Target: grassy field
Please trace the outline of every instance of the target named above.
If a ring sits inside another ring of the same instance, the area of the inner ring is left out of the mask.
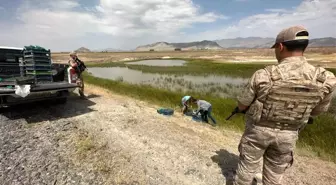
[[[85,82],[106,88],[116,93],[144,100],[160,106],[175,108],[175,110],[179,111],[180,101],[183,96],[189,94],[194,96],[211,102],[214,108],[213,112],[215,117],[218,121],[220,127],[230,128],[242,131],[244,127],[244,119],[242,115],[237,115],[227,122],[225,118],[230,115],[231,111],[235,108],[236,104],[235,100],[231,98],[220,98],[209,93],[201,93],[190,91],[185,93],[179,92],[173,92],[168,90],[160,89],[147,85],[135,85],[126,83],[119,81],[115,81],[98,78],[85,74]],[[308,125],[300,135],[299,146],[309,150],[321,158],[336,162],[336,141],[335,137],[336,129],[335,113],[336,107],[336,100],[334,100],[330,112],[319,116],[315,121],[313,125]],[[207,60],[192,59],[186,68],[179,69],[183,67],[159,67],[137,66],[137,68],[147,72],[166,73],[187,73],[182,70],[188,70],[189,73],[195,73],[199,74],[200,70],[204,73],[208,72],[236,76],[244,76],[248,77],[256,70],[264,66],[266,64],[246,64],[212,63]],[[111,64],[103,64],[103,66],[126,65],[123,63],[113,63]]]
[[[258,69],[262,68],[266,65],[276,63],[273,49],[226,49],[215,51],[200,51],[137,52],[80,53],[79,56],[88,66],[111,67],[117,66],[122,67],[126,66],[131,69],[138,70],[148,73],[175,74],[177,75],[182,74],[203,75],[212,74],[248,78]],[[229,115],[236,105],[234,98],[226,98],[220,97],[208,92],[195,92],[195,88],[187,88],[189,92],[176,91],[172,91],[165,89],[157,88],[147,85],[137,85],[125,83],[122,79],[115,81],[97,78],[85,73],[85,81],[108,89],[117,93],[147,101],[154,104],[165,107],[172,107],[179,111],[180,101],[183,95],[190,94],[198,98],[205,99],[212,103],[214,107],[214,115],[218,121],[220,127],[235,129],[241,131],[244,129],[244,120],[243,115],[236,115],[229,121],[224,120]],[[336,162],[336,140],[335,136],[336,130],[336,123],[335,119],[336,111],[336,100],[335,98],[329,112],[318,117],[315,121],[313,125],[308,125],[300,135],[299,141],[298,145],[308,150],[322,158]],[[331,71],[336,74],[336,48],[308,48],[305,53],[308,62],[316,66],[321,66],[327,68]],[[187,65],[182,67],[157,67],[141,65],[127,65],[127,61],[133,61],[147,59],[163,59],[161,58],[183,59],[188,61]],[[65,63],[68,59],[68,53],[52,53],[53,60],[58,63]],[[167,81],[174,79],[163,79]]]
[[[138,60],[127,61],[121,62],[113,62],[91,63],[87,64],[87,66],[92,67],[127,67],[134,70],[139,70],[146,73],[174,74],[197,75],[206,75],[210,74],[215,75],[222,75],[234,77],[249,78],[256,70],[261,69],[268,65],[273,63],[216,63],[216,60],[210,59],[181,59],[187,61],[186,65],[182,66],[158,66],[136,65],[127,65],[128,62],[133,62]],[[336,74],[336,68],[325,68],[330,71]],[[169,60],[177,60],[182,58],[172,58]],[[161,59],[159,58],[153,58],[156,59]]]
[[[232,76],[233,77],[240,77],[247,78],[251,76],[257,69],[263,68],[270,63],[264,64],[255,64],[251,63],[247,64],[235,63],[215,63],[215,60],[207,59],[183,59],[188,62],[183,66],[157,66],[135,65],[127,65],[127,62],[99,63],[92,63],[87,66],[94,67],[126,67],[126,65],[129,69],[140,70],[146,73],[174,74],[202,75],[211,74]],[[173,59],[178,59],[177,57]]]
[[[88,63],[96,63],[113,62],[126,61],[147,59],[167,57],[175,58],[192,59],[210,59],[214,60],[218,63],[225,63],[229,62],[242,63],[248,62],[257,63],[275,63],[274,50],[270,49],[225,49],[221,50],[185,51],[171,51],[149,52],[109,52],[105,53],[99,52],[79,53],[79,58]],[[309,48],[306,50],[305,55],[311,64],[320,65],[324,67],[329,67],[336,68],[336,48],[332,47],[328,48]],[[52,58],[54,62],[59,63],[66,63],[69,58],[68,51],[63,53],[52,53]]]
[[[217,120],[223,124],[227,124],[228,127],[237,128],[243,128],[243,121],[242,116],[237,115],[230,121],[225,121],[225,116],[228,116],[234,108],[236,104],[233,99],[225,98],[221,98],[210,96],[203,94],[192,92],[183,93],[160,89],[147,85],[142,85],[130,84],[123,82],[116,81],[110,80],[94,77],[86,73],[84,74],[85,82],[91,84],[99,86],[110,90],[116,93],[147,101],[154,104],[166,107],[174,108],[176,111],[180,111],[181,98],[187,94],[191,94],[196,97],[200,98],[204,98],[213,104],[214,107],[217,107],[212,111],[214,111],[214,115],[217,119]]]

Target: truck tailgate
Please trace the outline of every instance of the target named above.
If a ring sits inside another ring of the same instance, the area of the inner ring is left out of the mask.
[[[30,92],[41,92],[48,91],[59,90],[63,90],[72,89],[78,87],[78,85],[76,84],[70,84],[66,82],[54,82],[52,83],[36,84],[36,85],[31,87]],[[2,89],[0,86],[0,95],[3,95],[15,93],[15,89],[11,88],[2,87]]]

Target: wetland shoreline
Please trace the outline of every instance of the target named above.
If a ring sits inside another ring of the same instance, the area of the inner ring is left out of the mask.
[[[167,89],[162,89],[146,84],[132,84],[122,81],[117,81],[95,77],[87,73],[86,72],[85,78],[88,83],[107,89],[115,93],[124,95],[143,100],[156,105],[174,108],[178,113],[180,110],[180,98],[187,94],[195,96],[195,97],[207,100],[212,103],[214,108],[213,112],[215,117],[219,122],[218,126],[223,128],[236,130],[241,132],[244,127],[244,119],[242,115],[235,115],[232,120],[226,121],[225,119],[231,112],[235,108],[236,104],[234,96],[224,97],[219,97],[215,94],[210,92],[201,92],[193,90],[181,91],[171,91]],[[336,140],[334,136],[336,129],[335,113],[336,101],[333,101],[333,105],[331,107],[329,112],[322,115],[315,119],[313,125],[308,125],[300,135],[298,146],[307,150],[317,156],[324,159],[336,162]],[[223,74],[228,70],[230,75],[236,76],[244,70],[248,76],[262,66],[254,64],[228,64],[224,63],[218,64],[210,63],[204,64],[199,64],[202,62],[193,60],[190,65],[192,66],[190,70],[200,70],[203,66],[208,67],[203,72],[210,72],[210,68],[217,68],[217,74],[220,69],[226,69],[219,74]],[[169,73],[174,74],[182,72],[181,67],[164,67],[141,66],[153,72],[159,67],[163,70],[156,72],[157,74],[164,70],[163,74]],[[99,67],[114,67],[120,64],[127,66],[123,63],[113,63],[111,64],[100,64]],[[214,64],[215,67],[210,67],[210,66]],[[169,70],[173,68],[173,72]],[[214,70],[212,74],[216,73]]]

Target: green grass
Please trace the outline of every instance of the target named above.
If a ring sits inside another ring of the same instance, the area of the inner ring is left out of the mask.
[[[91,84],[99,86],[107,89],[119,94],[124,95],[142,100],[144,100],[157,105],[167,107],[175,108],[176,111],[180,111],[181,100],[183,96],[187,94],[191,94],[197,98],[204,98],[208,101],[211,102],[214,108],[213,113],[214,115],[221,124],[229,127],[242,129],[244,126],[243,122],[243,118],[241,115],[237,115],[230,120],[229,122],[224,119],[231,114],[231,111],[236,107],[236,103],[233,99],[225,98],[220,98],[211,95],[192,92],[188,92],[184,93],[180,92],[173,92],[168,90],[155,88],[151,86],[147,85],[142,85],[130,84],[118,81],[109,80],[95,77],[84,73],[85,82]]]
[[[135,85],[122,82],[98,78],[87,74],[85,74],[85,80],[87,83],[96,85],[107,89],[116,93],[124,95],[146,101],[160,106],[173,108],[177,111],[179,111],[180,101],[183,96],[189,94],[201,99],[204,99],[210,102],[213,106],[213,113],[218,122],[220,127],[230,128],[236,130],[243,131],[244,127],[244,119],[241,114],[234,116],[230,121],[226,121],[225,118],[230,115],[231,111],[236,107],[236,100],[228,98],[219,98],[209,94],[202,94],[195,92],[189,92],[185,93],[179,92],[174,92],[162,89],[158,89],[148,85]],[[336,162],[336,141],[335,137],[336,133],[336,121],[332,113],[327,113],[320,116],[315,120],[313,125],[308,125],[300,135],[298,145],[301,147],[307,148],[318,155],[321,158]],[[333,107],[336,106],[336,101],[334,101]]]
[[[158,66],[136,65],[129,65],[126,63],[130,62],[141,61],[139,60],[120,62],[116,62],[94,63],[89,63],[87,67],[128,67],[129,69],[138,70],[147,73],[173,74],[179,75],[223,75],[227,76],[245,78],[249,78],[256,70],[261,69],[270,64],[264,63],[265,64],[247,63],[215,63],[214,60],[206,59],[188,59],[172,58],[168,60],[183,60],[187,61],[186,65],[182,66]],[[326,69],[329,70],[336,74],[336,69],[330,69]],[[160,57],[155,60],[162,60]]]
[[[323,159],[331,161],[336,162],[336,120],[335,116],[331,113],[327,113],[315,119],[313,124],[306,126],[304,130],[300,133],[298,145],[311,151]]]
[[[334,68],[325,68],[328,70],[335,74],[336,74],[336,69]]]
[[[96,63],[91,63],[89,62],[85,65],[88,67],[125,67],[127,66],[125,62],[112,62]]]
[[[220,75],[224,75],[228,76],[237,77],[247,78],[251,76],[256,70],[262,68],[266,66],[266,64],[240,63],[216,63],[212,60],[204,59],[181,59],[175,58],[170,60],[183,60],[187,61],[186,65],[182,66],[158,66],[136,65],[127,65],[128,62],[133,62],[135,61],[119,62],[110,62],[95,64],[89,64],[88,67],[126,67],[126,66],[130,69],[139,70],[146,73],[174,74],[205,75],[213,74]]]
[[[256,70],[264,67],[266,65],[260,64],[248,64],[224,63],[226,64],[220,63],[214,63],[210,60],[198,59],[187,59],[188,63],[184,66],[180,66],[176,67],[177,66],[160,67],[156,66],[134,65],[129,65],[128,68],[136,70],[140,70],[144,72],[150,73],[173,74],[182,74],[197,75],[212,74],[246,78],[250,77]]]

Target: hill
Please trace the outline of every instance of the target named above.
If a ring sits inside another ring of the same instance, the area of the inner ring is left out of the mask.
[[[269,48],[274,44],[275,40],[275,38],[270,38],[252,37],[248,37],[246,38],[225,39],[215,41],[222,47],[225,48]],[[336,38],[330,37],[324,37],[326,38],[321,38],[311,39],[308,47],[336,47]]]
[[[250,37],[245,38],[239,37],[232,39],[223,39],[211,41],[206,40],[197,42],[173,43],[163,42],[159,42],[151,44],[140,46],[136,48],[136,51],[148,51],[152,50],[157,51],[172,51],[176,49],[187,50],[214,50],[226,48],[269,48],[275,43],[275,38]],[[330,37],[311,39],[308,47],[336,47],[336,38]]]
[[[310,42],[309,46],[312,47],[336,47],[336,38],[330,37],[324,37],[326,38],[312,39]]]
[[[75,52],[80,53],[92,52],[90,50],[84,47],[82,47],[76,50],[75,51]]]
[[[95,49],[90,51],[95,52],[123,52],[128,51],[130,50],[126,50],[114,48],[105,48],[103,49]]]
[[[230,39],[226,39],[216,40],[216,41],[221,47],[226,48],[255,48],[255,47],[264,45],[267,43],[273,43],[275,39],[273,38],[252,37],[243,38],[241,37],[237,37],[239,38]]]
[[[210,50],[223,49],[217,43],[213,41],[204,40],[202,41],[195,42],[179,43],[175,43],[159,42],[147,45],[140,46],[136,48],[136,51],[148,51],[152,50],[157,51],[172,51],[176,49],[187,50]]]

